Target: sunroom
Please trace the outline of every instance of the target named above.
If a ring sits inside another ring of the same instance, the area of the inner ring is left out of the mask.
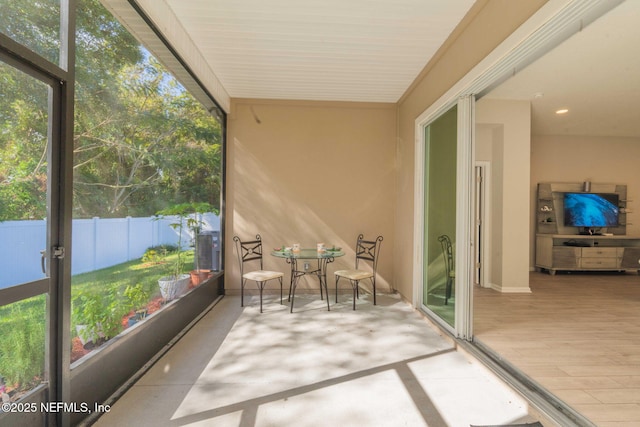
[[[623,421],[640,421],[640,402],[632,398],[634,357],[640,355],[632,341],[633,318],[609,319],[617,300],[603,299],[598,287],[609,286],[626,296],[635,281],[634,270],[552,276],[536,261],[538,183],[561,183],[560,187],[585,189],[583,181],[607,194],[624,185],[625,202],[636,198],[634,167],[625,160],[637,158],[638,123],[622,110],[638,91],[633,72],[637,70],[624,49],[636,41],[623,20],[638,11],[630,1],[563,0],[515,2],[495,0],[448,2],[321,2],[302,6],[294,3],[123,0],[12,2],[0,20],[0,71],[3,75],[3,132],[0,141],[0,235],[4,241],[0,295],[0,321],[15,333],[0,346],[0,386],[11,402],[103,402],[176,340],[222,297],[241,293],[233,237],[252,238],[259,234],[267,251],[297,243],[309,248],[321,243],[345,249],[329,271],[352,267],[356,236],[385,236],[377,276],[377,291],[403,298],[540,408],[577,423],[606,423],[612,410],[627,414]],[[603,110],[570,111],[569,120],[553,129],[543,110],[562,102],[588,104],[575,94],[586,91],[585,82],[565,91],[578,74],[597,67],[589,58],[603,64],[593,101],[606,106]],[[594,297],[603,308],[603,335],[622,335],[606,352],[593,352],[584,340],[576,343],[531,331],[565,329],[589,337],[595,323],[585,322],[585,329],[566,328],[593,315]],[[582,285],[575,316],[566,320],[545,296],[557,287]],[[204,277],[166,293],[159,277],[204,270]],[[64,411],[45,415],[52,425],[77,424],[84,415]],[[41,423],[42,414],[0,414],[0,423]],[[440,239],[444,235],[453,241],[455,270],[447,274]],[[632,206],[625,208],[625,245],[637,234]],[[266,269],[288,271],[280,258],[265,256]],[[317,281],[303,279],[298,292],[317,293]],[[598,138],[612,140],[614,148],[598,149]],[[594,45],[607,36],[617,49]],[[541,360],[544,351],[569,362]],[[80,332],[81,320],[94,325],[93,332]],[[610,123],[610,129],[587,127],[597,122]],[[585,374],[589,366],[599,366],[603,373]],[[514,310],[532,309],[520,317]]]

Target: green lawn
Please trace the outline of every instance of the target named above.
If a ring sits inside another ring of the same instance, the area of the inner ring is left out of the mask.
[[[138,283],[144,284],[151,288],[155,287],[157,290],[157,279],[170,273],[169,266],[177,259],[177,254],[173,253],[166,256],[159,261],[144,262],[139,259],[120,264],[102,269],[76,275],[72,279],[72,292],[73,298],[78,291],[97,290],[104,290],[105,287],[122,290],[128,285],[134,285]],[[193,264],[193,251],[188,251],[181,253],[185,261],[185,272],[191,271]]]
[[[141,308],[132,306],[132,293],[124,293],[129,288],[137,287],[138,295],[150,300],[160,295],[157,279],[170,273],[170,267],[177,259],[177,253],[171,254],[144,262],[140,259],[102,269],[72,276],[72,337],[76,335],[75,325],[83,321],[82,317],[89,317],[107,326],[109,336],[114,336],[122,330],[121,318],[133,309]],[[43,374],[46,313],[46,295],[41,295],[36,297],[0,307],[0,375],[8,386],[27,390],[40,383]],[[182,252],[185,273],[193,268],[193,251]]]

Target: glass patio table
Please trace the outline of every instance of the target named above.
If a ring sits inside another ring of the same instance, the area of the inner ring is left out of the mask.
[[[307,275],[313,275],[317,276],[320,283],[320,291],[321,299],[323,299],[323,287],[326,293],[327,307],[330,311],[326,273],[328,264],[334,261],[334,259],[346,255],[341,250],[326,250],[322,252],[315,249],[301,249],[295,252],[291,250],[272,251],[270,255],[280,258],[284,258],[291,267],[291,279],[288,299],[291,303],[290,312],[293,311],[295,292],[300,277]],[[302,261],[302,268],[299,268],[299,261]],[[313,263],[314,259],[317,263]]]

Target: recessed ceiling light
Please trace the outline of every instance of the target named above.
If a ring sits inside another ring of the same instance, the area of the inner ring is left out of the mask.
[[[555,113],[559,115],[568,113],[569,110],[567,109],[560,109],[556,111],[557,112]]]

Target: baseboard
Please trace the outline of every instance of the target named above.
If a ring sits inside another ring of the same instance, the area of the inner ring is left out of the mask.
[[[529,286],[525,287],[504,287],[500,285],[492,283],[490,283],[488,287],[498,292],[505,293],[530,293],[532,292],[530,287]]]

